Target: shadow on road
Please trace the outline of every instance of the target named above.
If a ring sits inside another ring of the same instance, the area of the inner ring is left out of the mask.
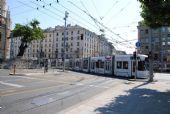
[[[168,90],[165,92],[161,92],[154,90],[151,89],[139,88],[136,87],[132,89],[129,91],[125,91],[129,93],[126,95],[121,95],[116,98],[113,100],[108,104],[103,107],[98,107],[100,108],[95,109],[95,113],[96,112],[100,114],[169,114],[170,112],[170,90]]]

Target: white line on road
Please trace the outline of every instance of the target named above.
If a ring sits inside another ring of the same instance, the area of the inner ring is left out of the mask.
[[[0,84],[11,86],[20,88],[23,87],[24,87],[24,86],[17,84],[9,83],[1,81],[0,80]]]

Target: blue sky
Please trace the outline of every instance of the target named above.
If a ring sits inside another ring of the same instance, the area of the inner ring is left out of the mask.
[[[111,43],[112,42],[116,49],[125,51],[128,53],[133,53],[135,46],[135,44],[137,40],[133,40],[133,39],[137,39],[137,29],[138,21],[143,20],[140,16],[140,6],[139,2],[136,1],[138,0],[59,0],[59,3],[55,0],[7,0],[7,5],[8,5],[11,12],[12,26],[13,29],[16,22],[17,23],[26,24],[33,19],[36,19],[40,21],[40,26],[44,29],[50,27],[54,27],[58,25],[64,25],[64,19],[63,21],[65,11],[69,12],[69,14],[67,24],[69,24],[73,25],[77,24],[85,28],[98,34],[101,34],[100,29],[104,29],[105,31],[105,35],[108,39]],[[100,25],[95,23],[92,18],[83,12],[82,10],[83,10],[89,14],[99,22],[103,24],[104,26],[109,28],[109,30],[105,29],[104,27]]]

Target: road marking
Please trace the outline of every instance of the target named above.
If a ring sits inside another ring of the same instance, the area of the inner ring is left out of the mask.
[[[17,84],[9,83],[1,81],[0,80],[0,84],[11,86],[20,88],[23,87],[24,87],[24,86]]]
[[[85,85],[82,83],[76,83],[76,85]]]

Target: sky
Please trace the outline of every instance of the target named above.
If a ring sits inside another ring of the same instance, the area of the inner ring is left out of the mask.
[[[112,42],[114,47],[118,50],[126,51],[128,53],[133,53],[135,50],[135,44],[137,41],[138,37],[137,28],[138,22],[142,20],[141,16],[140,15],[141,8],[140,7],[140,3],[136,0],[57,0],[60,1],[54,0],[7,0],[7,4],[9,8],[11,14],[12,24],[12,29],[13,29],[16,23],[25,24],[29,23],[32,19],[36,19],[40,22],[40,26],[43,30],[49,27],[54,27],[58,25],[64,25],[64,21],[63,19],[65,15],[65,11],[69,12],[68,13],[67,24],[75,25],[76,24],[81,26],[99,35],[101,34],[105,34],[105,37],[109,40],[107,41]],[[104,32],[99,31],[104,29]]]

